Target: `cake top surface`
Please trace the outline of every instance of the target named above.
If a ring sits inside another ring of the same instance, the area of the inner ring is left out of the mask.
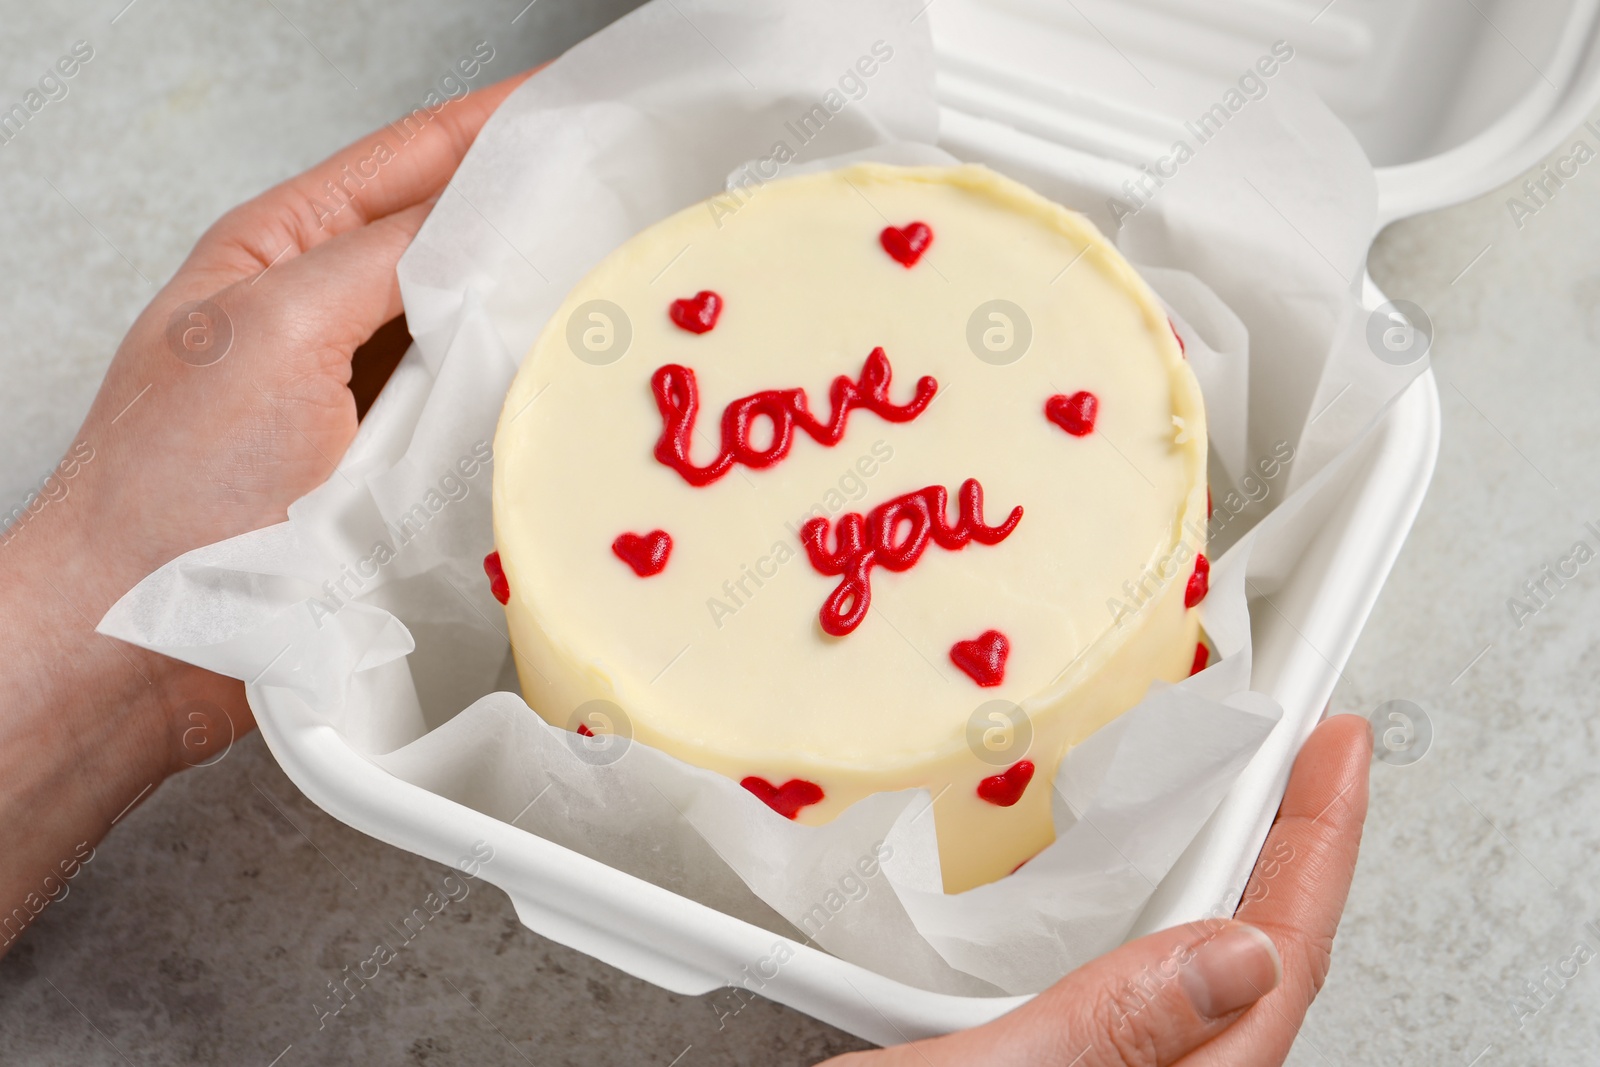
[[[963,744],[974,710],[998,697],[1023,706],[1053,698],[1114,653],[1123,633],[1113,608],[1181,540],[1184,514],[1204,487],[1206,436],[1199,389],[1156,297],[1087,220],[980,166],[905,168],[866,164],[772,182],[686,209],[627,241],[577,286],[540,336],[511,387],[495,443],[495,535],[513,600],[546,645],[633,718],[636,735],[761,762],[799,754],[840,767],[887,764]],[[572,708],[537,708],[562,723]]]

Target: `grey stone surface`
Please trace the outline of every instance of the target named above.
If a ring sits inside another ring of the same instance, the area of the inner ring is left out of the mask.
[[[1600,520],[1600,375],[1594,364],[1600,333],[1600,163],[1590,164],[1518,230],[1508,220],[1507,191],[1392,227],[1376,243],[1372,270],[1392,297],[1414,300],[1433,315],[1445,437],[1434,487],[1335,697],[1335,707],[1366,712],[1388,698],[1414,699],[1433,717],[1434,747],[1414,766],[1375,765],[1371,819],[1330,982],[1309,1017],[1291,1064],[1591,1064],[1600,1038],[1600,962],[1551,978],[1600,910],[1600,736],[1593,714],[1600,663],[1600,562],[1585,567],[1519,628],[1505,602]],[[795,1013],[757,1000],[720,1029],[709,1000],[669,995],[523,930],[503,894],[481,885],[430,923],[337,1017],[318,1017],[327,988],[442,882],[446,869],[362,837],[304,801],[253,736],[216,765],[175,778],[126,817],[58,904],[0,964],[0,1050],[14,1064],[570,1063],[806,1064],[860,1043]],[[0,356],[0,500],[18,501],[65,449],[127,324],[218,213],[417,103],[449,65],[481,39],[494,44],[493,78],[549,56],[630,3],[317,4],[296,0],[202,6],[167,0],[100,0],[71,9],[0,0],[0,107],[9,106],[78,38],[92,42],[96,58],[0,154],[0,309],[8,341]],[[1548,991],[1518,1008],[1527,981]]]
[[[1312,1012],[1290,1064],[1593,1064],[1600,1044],[1600,976],[1595,961],[1564,966],[1580,937],[1597,954],[1600,938],[1582,927],[1600,916],[1600,733],[1596,724],[1596,679],[1600,672],[1600,566],[1585,564],[1530,617],[1508,606],[1529,580],[1568,555],[1579,538],[1600,545],[1584,523],[1600,524],[1598,343],[1600,339],[1600,165],[1590,162],[1539,207],[1516,182],[1477,201],[1393,225],[1376,242],[1370,269],[1391,297],[1413,300],[1429,312],[1437,329],[1433,352],[1443,411],[1443,442],[1436,474],[1418,521],[1334,696],[1335,707],[1367,712],[1389,698],[1415,700],[1431,716],[1435,742],[1421,761],[1406,767],[1374,764],[1369,824],[1328,987]],[[1539,209],[1518,228],[1508,204],[1512,197]],[[1531,997],[1526,982],[1547,990]]]

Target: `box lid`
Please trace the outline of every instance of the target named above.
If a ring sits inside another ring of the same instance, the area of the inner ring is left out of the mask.
[[[1128,172],[1168,152],[1186,120],[1198,115],[1273,55],[1274,42],[1288,42],[1293,56],[1278,65],[1298,69],[1353,132],[1378,170],[1379,223],[1469,199],[1510,179],[1556,147],[1600,100],[1600,50],[1594,48],[1600,0],[1531,0],[1513,5],[1485,0],[1072,0],[936,0],[929,13],[939,61],[938,91],[941,107],[1007,124]]]

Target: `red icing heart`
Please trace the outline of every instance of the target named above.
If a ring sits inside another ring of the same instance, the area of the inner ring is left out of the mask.
[[[1005,663],[1010,651],[1009,640],[999,631],[991,629],[986,631],[975,639],[956,642],[950,650],[949,655],[952,662],[972,678],[981,687],[999,686],[1003,682]]]
[[[913,222],[904,227],[888,226],[880,232],[880,243],[889,255],[908,269],[915,265],[930,245],[933,237],[931,228],[922,222]]]
[[[502,605],[508,604],[510,593],[509,584],[502,566],[498,551],[493,551],[485,557],[483,563],[484,569],[490,580],[491,592]]]
[[[576,731],[579,735],[587,737],[593,737],[594,735],[593,731],[584,723],[580,723],[577,728]]]
[[[669,315],[673,322],[681,328],[694,334],[703,334],[714,328],[723,306],[722,298],[715,291],[703,290],[691,297],[673,301],[669,308]]]
[[[1050,420],[1072,435],[1081,437],[1090,433],[1094,428],[1098,410],[1098,399],[1092,392],[1080,391],[1069,396],[1059,395],[1051,396],[1045,406],[1045,413]]]
[[[1208,664],[1209,658],[1209,651],[1202,641],[1197,644],[1190,674],[1192,676],[1205,669]]]
[[[1035,766],[1029,759],[1020,761],[1001,773],[981,780],[977,788],[977,794],[981,799],[1001,807],[1010,807],[1019,801],[1035,772]]]
[[[1185,592],[1185,608],[1193,608],[1204,599],[1209,589],[1209,578],[1210,564],[1205,555],[1199,554],[1196,558],[1195,568],[1188,581]]]
[[[642,536],[630,532],[619,535],[612,544],[613,553],[625,562],[641,577],[652,576],[662,571],[666,565],[672,546],[672,539],[664,530],[656,530]]]
[[[785,818],[793,820],[801,808],[818,803],[824,799],[824,793],[820,786],[804,779],[792,779],[777,787],[759,776],[748,776],[741,781],[741,785]]]

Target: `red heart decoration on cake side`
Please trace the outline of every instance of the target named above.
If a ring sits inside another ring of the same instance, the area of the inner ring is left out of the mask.
[[[1084,436],[1093,431],[1098,411],[1098,399],[1092,392],[1080,391],[1069,396],[1059,394],[1049,398],[1044,408],[1048,419],[1073,436]]]
[[[509,584],[504,572],[498,551],[493,551],[484,558],[483,565],[486,573],[490,580],[491,592],[502,605],[508,604],[510,596]]]
[[[931,227],[921,222],[913,222],[904,227],[887,226],[880,232],[880,243],[889,255],[908,269],[915,265],[930,245],[933,238]]]
[[[1197,642],[1196,650],[1193,659],[1190,674],[1192,676],[1199,673],[1207,667],[1209,660],[1209,651],[1204,642]]]
[[[672,546],[672,539],[664,530],[656,530],[646,534],[623,533],[614,540],[612,547],[614,554],[625,562],[641,577],[652,576],[662,571],[666,565]]]
[[[1195,568],[1187,583],[1185,594],[1185,608],[1192,608],[1201,602],[1208,593],[1210,564],[1205,554],[1197,554]]]
[[[804,779],[792,779],[776,787],[762,777],[750,776],[741,780],[741,785],[779,814],[790,820],[795,819],[800,809],[820,802],[825,796],[820,786]]]
[[[694,334],[704,334],[715,326],[723,306],[722,298],[715,291],[703,290],[691,297],[673,301],[669,308],[669,315],[673,322],[681,328]]]
[[[1018,802],[1030,782],[1036,767],[1030,760],[1022,760],[999,774],[981,780],[977,788],[977,794],[981,799],[1001,807],[1009,807]]]
[[[957,641],[950,650],[949,657],[953,663],[972,678],[981,687],[999,686],[1003,682],[1005,665],[1010,648],[1008,639],[999,631],[991,629],[971,640]]]

